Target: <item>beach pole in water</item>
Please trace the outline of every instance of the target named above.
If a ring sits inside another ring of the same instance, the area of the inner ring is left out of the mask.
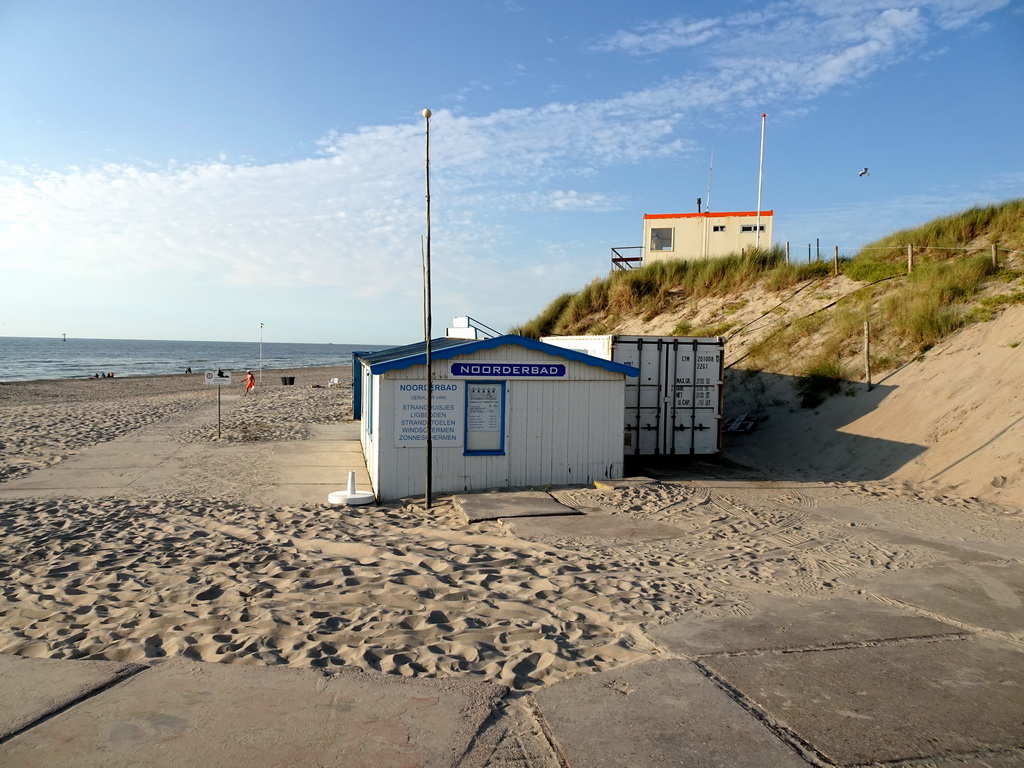
[[[424,321],[426,377],[425,452],[425,507],[428,511],[431,507],[432,475],[432,380],[430,266],[431,240],[430,213],[429,139],[429,120],[432,114],[430,109],[423,109],[422,114],[425,119],[425,140],[426,220],[425,253],[423,257],[424,273]]]

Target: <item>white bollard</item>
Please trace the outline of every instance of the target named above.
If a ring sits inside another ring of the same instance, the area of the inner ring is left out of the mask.
[[[371,504],[375,501],[375,497],[373,493],[368,491],[358,491],[356,488],[356,473],[350,470],[348,477],[347,490],[333,492],[328,495],[328,503],[334,505],[340,504],[349,505],[362,505]]]

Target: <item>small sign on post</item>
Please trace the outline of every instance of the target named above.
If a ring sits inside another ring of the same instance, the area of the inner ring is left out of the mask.
[[[205,383],[208,385],[223,386],[231,386],[231,373],[220,370],[214,371],[207,371],[205,374]]]
[[[222,386],[231,386],[231,374],[220,369],[216,371],[207,371],[205,374],[205,384],[210,385],[217,386],[218,396],[218,439],[221,439],[221,398]]]

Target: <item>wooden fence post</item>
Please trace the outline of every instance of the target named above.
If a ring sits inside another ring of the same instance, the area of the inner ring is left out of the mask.
[[[913,266],[913,250],[914,246],[912,244],[908,244],[907,249],[907,271],[908,275],[912,272]]]
[[[834,248],[834,273],[837,277],[839,274],[839,254],[838,247],[837,244]]]
[[[790,263],[790,242],[786,241],[785,245],[786,251],[786,264],[789,265]]]
[[[994,270],[998,270],[998,252],[997,245],[993,243],[991,246],[992,264]]]
[[[870,361],[870,322],[866,320],[864,323],[864,359],[867,387],[868,391],[872,391],[871,359]]]

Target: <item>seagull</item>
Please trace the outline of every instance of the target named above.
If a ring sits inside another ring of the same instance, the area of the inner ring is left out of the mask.
[[[869,176],[868,168],[864,167],[859,173],[858,176],[860,177]]]

